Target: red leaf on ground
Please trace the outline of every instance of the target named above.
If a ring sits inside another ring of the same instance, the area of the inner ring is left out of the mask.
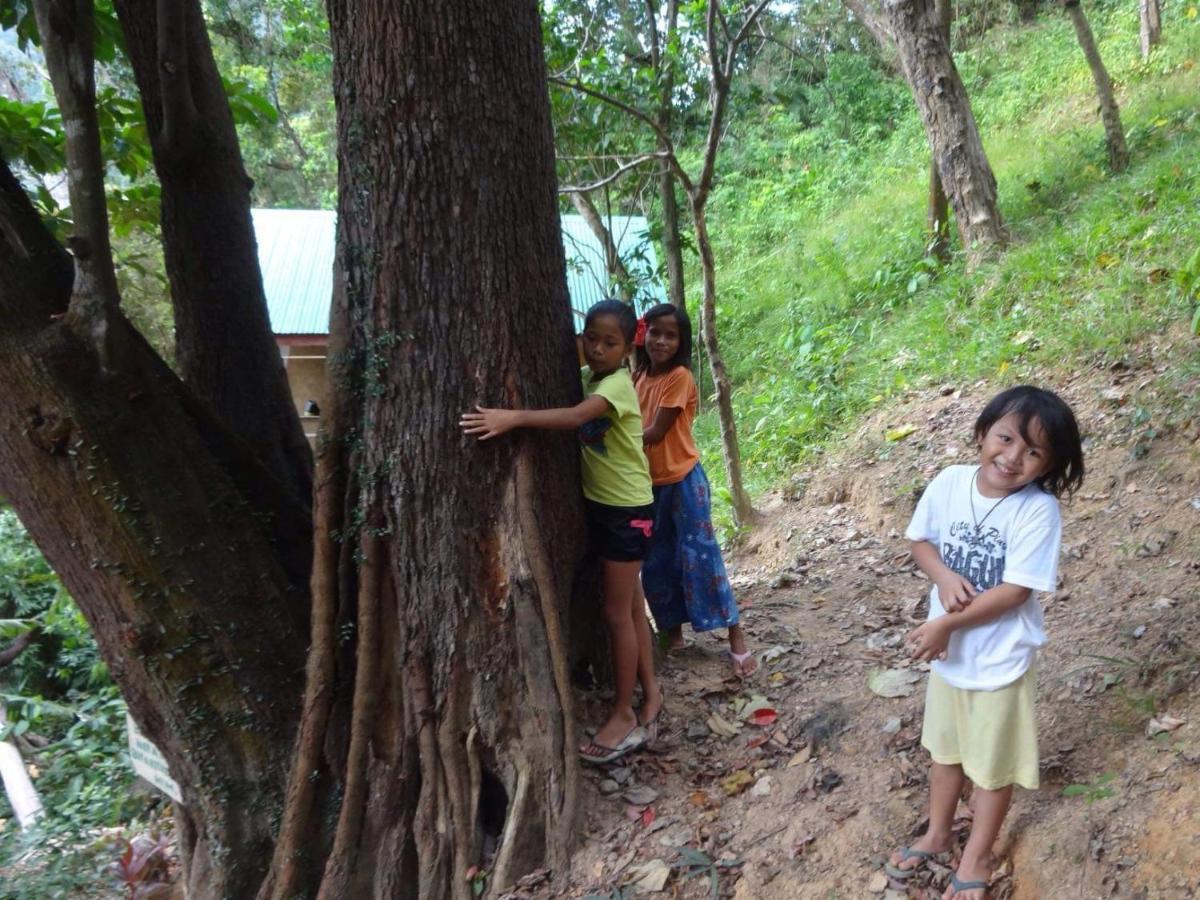
[[[768,708],[762,708],[755,711],[750,715],[749,720],[753,724],[762,727],[766,727],[776,722],[778,718],[778,714],[774,709]]]
[[[654,806],[647,806],[641,815],[641,822],[643,827],[648,827],[656,820],[656,812]]]

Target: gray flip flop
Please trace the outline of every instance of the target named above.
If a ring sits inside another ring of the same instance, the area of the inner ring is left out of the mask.
[[[974,890],[984,890],[985,896],[989,886],[988,882],[983,880],[967,881],[961,881],[956,874],[952,873],[950,883],[955,895],[959,893]]]
[[[932,852],[906,847],[900,848],[901,857],[900,864],[913,858],[918,860],[922,863],[905,869],[892,864],[889,860],[885,865],[885,872],[890,877],[902,881],[913,877],[921,868],[926,861],[942,856],[944,852]]]

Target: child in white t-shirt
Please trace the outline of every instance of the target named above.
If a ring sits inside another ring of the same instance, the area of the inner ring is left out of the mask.
[[[1031,790],[1038,787],[1038,758],[1034,704],[1036,651],[1045,641],[1042,611],[1034,592],[1055,590],[1061,531],[1058,497],[1079,487],[1084,473],[1079,429],[1070,407],[1054,393],[1023,385],[1001,393],[988,403],[974,425],[980,464],[951,466],[939,474],[923,494],[907,531],[915,561],[934,583],[927,621],[907,637],[914,658],[932,661],[921,744],[931,753],[929,827],[912,846],[896,850],[886,868],[892,878],[909,878],[926,860],[950,850],[952,821],[965,777],[976,785],[972,831],[943,900],[984,900],[991,871],[991,849],[1009,807],[1014,783]]]

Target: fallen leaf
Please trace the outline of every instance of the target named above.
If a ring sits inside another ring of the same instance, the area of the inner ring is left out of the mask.
[[[707,718],[706,723],[711,731],[719,736],[728,738],[737,735],[741,728],[741,722],[731,723],[716,713],[713,713]]]
[[[721,787],[727,796],[732,797],[739,795],[754,783],[755,777],[745,770],[740,770],[728,776],[721,781]]]
[[[660,859],[656,859],[627,868],[625,875],[625,885],[635,894],[655,893],[663,890],[671,874],[671,868],[666,862]]]
[[[641,816],[641,822],[643,827],[648,828],[653,824],[657,816],[654,806],[647,806]]]
[[[871,877],[867,886],[868,891],[872,893],[882,893],[888,888],[888,878],[886,874],[882,872],[876,872]]]
[[[796,753],[787,764],[787,768],[793,768],[808,762],[812,754],[811,746],[806,746]]]
[[[910,696],[915,690],[914,684],[919,681],[921,676],[918,672],[904,669],[877,669],[872,672],[868,679],[868,687],[873,693],[886,698],[896,698]]]
[[[909,424],[905,424],[898,427],[885,431],[885,440],[892,442],[900,441],[914,433],[917,429],[916,425]]]
[[[638,806],[645,806],[655,801],[659,795],[658,791],[653,788],[646,785],[636,785],[626,790],[622,796],[628,803]]]
[[[764,732],[751,736],[748,740],[746,745],[748,749],[759,747],[766,743],[770,736]]]
[[[711,804],[711,799],[706,791],[698,790],[689,795],[689,802],[694,806],[700,809],[708,808]]]
[[[767,707],[754,710],[749,716],[749,721],[755,725],[764,728],[773,724],[778,720],[778,714],[774,709]]]

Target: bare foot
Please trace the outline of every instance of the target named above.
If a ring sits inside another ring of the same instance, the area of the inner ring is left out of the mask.
[[[951,835],[948,833],[944,835],[936,835],[928,832],[908,847],[913,850],[917,850],[932,854],[944,853],[951,848]],[[924,859],[914,856],[903,859],[902,849],[897,848],[890,857],[890,862],[893,867],[907,872],[924,864]]]
[[[960,884],[975,882],[982,882],[986,885],[991,877],[991,865],[989,860],[970,860],[964,856],[960,861],[958,868],[955,874]],[[987,887],[982,887],[955,891],[952,881],[942,896],[942,900],[985,900],[987,893]]]
[[[668,653],[683,650],[686,646],[686,642],[683,635],[682,625],[664,631],[664,648]]]

